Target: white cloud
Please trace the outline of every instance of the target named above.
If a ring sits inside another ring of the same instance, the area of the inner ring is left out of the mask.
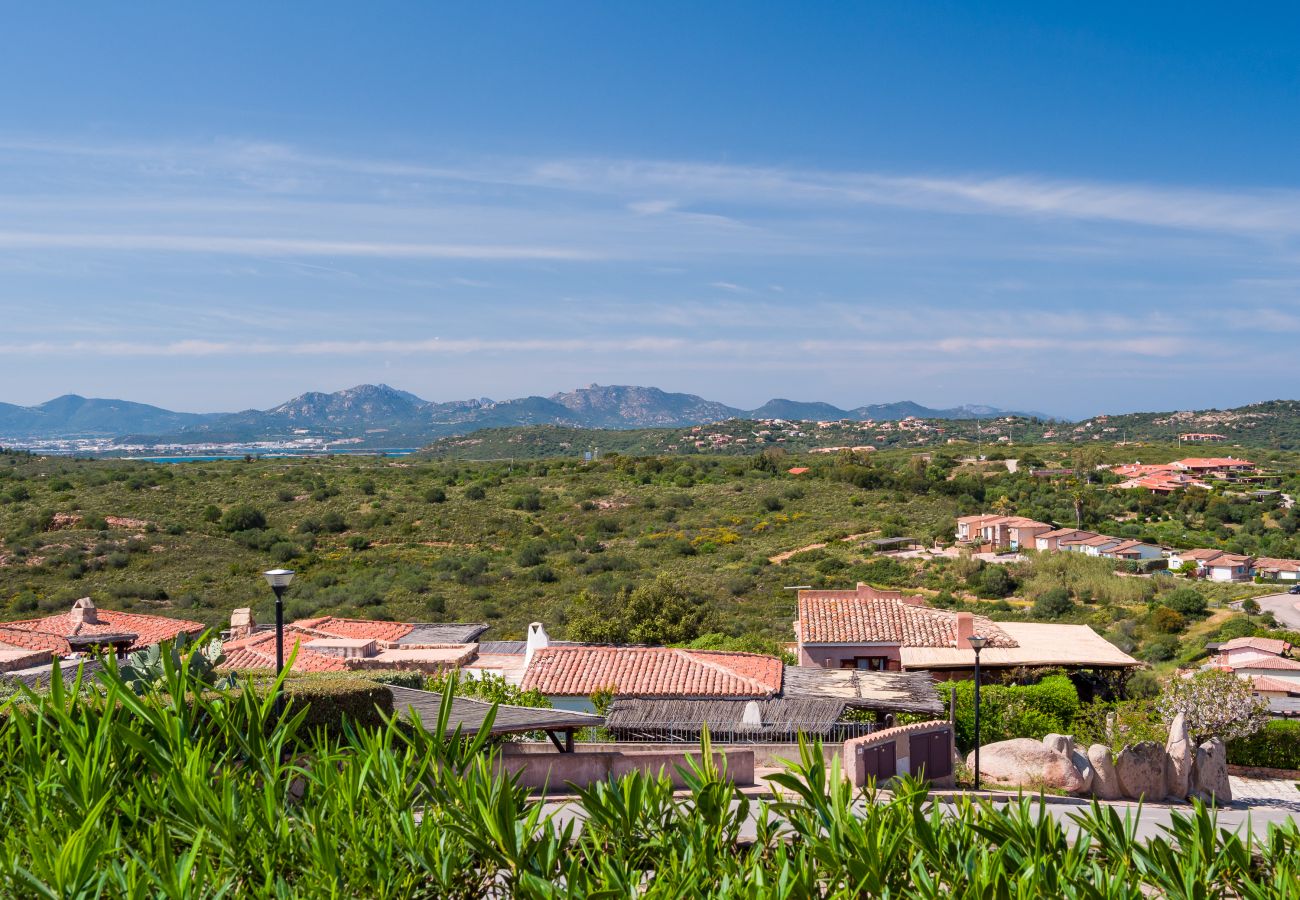
[[[301,256],[336,256],[429,259],[576,261],[598,259],[601,255],[590,251],[555,247],[439,244],[256,237],[233,237],[214,235],[0,232],[0,248],[21,249],[70,249],[124,251],[181,252],[261,256],[270,255]]]

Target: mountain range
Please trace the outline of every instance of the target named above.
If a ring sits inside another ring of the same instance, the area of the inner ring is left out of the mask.
[[[440,437],[486,428],[544,424],[611,429],[686,426],[735,418],[809,420],[898,420],[906,417],[964,419],[1036,414],[1011,412],[978,405],[936,410],[908,401],[842,409],[826,403],[774,399],[750,411],[688,394],[666,392],[654,387],[592,385],[567,392],[499,401],[484,398],[444,402],[427,401],[411,393],[380,384],[364,385],[332,393],[308,392],[267,410],[201,414],[177,412],[134,402],[67,395],[30,407],[0,403],[0,441],[98,438],[133,444],[220,443],[291,438],[305,435],[334,439],[359,438],[372,447],[410,446]]]

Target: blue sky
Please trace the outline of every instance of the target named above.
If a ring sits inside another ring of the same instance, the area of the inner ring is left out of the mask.
[[[268,407],[301,391],[383,381],[435,400],[544,394],[591,382],[652,384],[749,407],[776,395],[854,405],[908,398],[938,406],[975,402],[1061,414],[1199,407],[1296,396],[1300,331],[1300,43],[1294,6],[1163,5],[642,3],[314,4],[142,4],[22,4],[7,9],[0,48],[0,400],[32,404],[64,392],[124,397],[192,411]]]

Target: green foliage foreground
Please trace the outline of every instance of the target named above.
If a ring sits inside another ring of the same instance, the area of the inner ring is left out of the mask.
[[[1291,822],[1258,841],[1225,833],[1203,807],[1175,817],[1170,831],[1149,841],[1135,838],[1135,822],[1097,805],[1071,816],[1080,830],[1072,836],[1028,799],[1002,808],[966,802],[947,812],[930,803],[922,785],[906,781],[890,800],[853,790],[822,760],[820,748],[803,746],[801,762],[776,778],[784,799],[773,803],[749,801],[727,782],[726,773],[701,764],[687,773],[688,791],[675,797],[667,778],[634,775],[581,792],[585,825],[560,824],[542,804],[496,770],[497,752],[484,737],[448,737],[389,721],[381,728],[309,731],[294,704],[280,721],[269,699],[251,689],[207,692],[182,663],[166,666],[164,690],[138,695],[111,670],[100,682],[12,700],[0,731],[0,893],[6,897],[681,897],[704,896],[802,898],[877,896],[960,897],[1291,897],[1300,878],[1300,830]]]

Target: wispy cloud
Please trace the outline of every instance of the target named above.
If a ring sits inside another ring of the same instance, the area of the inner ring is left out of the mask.
[[[589,251],[554,247],[501,246],[349,241],[256,237],[230,237],[215,235],[0,232],[0,248],[29,249],[67,249],[232,254],[254,256],[339,256],[422,259],[513,260],[597,260],[601,255]]]

